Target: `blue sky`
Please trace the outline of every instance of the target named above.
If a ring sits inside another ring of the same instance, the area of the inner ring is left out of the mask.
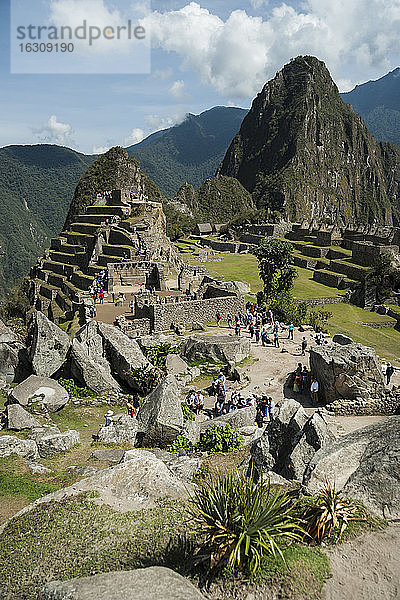
[[[400,65],[400,0],[309,0],[302,2],[267,0],[250,0],[243,2],[222,0],[187,2],[176,0],[154,0],[143,22],[151,35],[151,70],[149,74],[38,74],[10,74],[10,0],[0,0],[0,62],[1,76],[0,99],[0,145],[48,142],[67,145],[85,153],[98,152],[116,144],[129,145],[158,129],[179,122],[187,112],[197,113],[216,105],[250,106],[251,100],[264,83],[291,58],[300,54],[313,54],[325,61],[340,89],[345,91],[364,81],[377,78]],[[78,6],[81,11],[87,7],[89,15],[121,10],[128,0],[29,0],[33,15],[50,7],[74,19]]]

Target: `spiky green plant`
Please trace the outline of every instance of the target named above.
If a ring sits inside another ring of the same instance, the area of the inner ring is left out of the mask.
[[[269,554],[282,556],[281,545],[289,540],[300,540],[304,534],[297,519],[293,514],[293,502],[287,494],[279,492],[260,480],[256,483],[252,477],[248,478],[240,472],[221,475],[212,480],[202,482],[189,501],[189,512],[196,525],[196,530],[205,536],[204,546],[209,554],[211,569],[230,568],[233,573],[237,570],[255,575],[260,567],[263,556]]]
[[[313,504],[309,506],[304,515],[304,527],[307,533],[316,543],[320,543],[325,538],[332,538],[339,542],[350,520],[363,520],[359,513],[357,504],[350,500],[345,499],[340,492],[336,491],[335,486],[326,481],[325,485]]]

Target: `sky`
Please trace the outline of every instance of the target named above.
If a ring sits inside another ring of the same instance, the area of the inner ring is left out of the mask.
[[[251,101],[264,84],[292,58],[299,55],[310,54],[324,60],[340,90],[347,91],[360,83],[379,78],[400,65],[400,0],[263,0],[197,0],[193,2],[171,0],[128,0],[0,0],[0,145],[50,143],[68,146],[84,153],[100,153],[115,145],[127,146],[138,142],[151,133],[181,122],[189,112],[195,114],[217,105],[250,107]],[[144,41],[95,39],[89,47],[87,41],[76,44],[75,52],[64,56],[47,53],[33,57],[19,51],[18,45],[27,41],[16,40],[16,26],[25,23],[79,26],[83,20],[100,27],[125,23],[130,16],[147,33]]]

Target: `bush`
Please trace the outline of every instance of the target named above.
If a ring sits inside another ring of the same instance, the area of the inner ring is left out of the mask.
[[[230,452],[241,447],[243,445],[244,439],[239,433],[228,424],[221,426],[209,427],[201,436],[200,440],[196,447],[197,450],[211,453],[224,452]]]
[[[351,501],[343,498],[340,492],[335,491],[335,486],[326,483],[325,487],[306,510],[303,516],[304,527],[307,534],[314,542],[321,543],[324,538],[330,538],[335,541],[339,541],[348,525],[349,521],[356,520],[363,520],[358,507],[357,503]]]
[[[81,398],[87,398],[94,397],[97,395],[93,391],[86,387],[81,387],[76,384],[73,379],[67,379],[59,378],[58,382],[68,393],[70,397]]]
[[[161,371],[157,368],[152,368],[147,366],[143,366],[135,369],[131,369],[125,373],[131,378],[141,394],[147,395],[158,385],[161,379]]]
[[[168,446],[167,447],[167,451],[173,453],[178,454],[179,450],[183,449],[188,452],[191,452],[195,450],[195,447],[191,441],[181,435],[178,435],[174,442]]]
[[[287,494],[278,492],[260,480],[256,482],[241,472],[222,475],[211,481],[202,481],[189,502],[189,512],[195,524],[197,531],[205,536],[203,548],[209,558],[211,569],[219,570],[228,567],[233,573],[238,570],[248,574],[256,575],[260,568],[263,557],[269,554],[282,556],[281,546],[288,541],[301,539],[304,533],[293,513],[293,503]]]
[[[195,417],[193,413],[186,402],[182,402],[181,405],[183,414],[184,422],[189,421],[194,421],[195,419]]]
[[[146,356],[151,363],[156,367],[164,369],[165,367],[167,355],[173,353],[178,354],[179,350],[178,346],[174,346],[169,343],[164,343],[157,346],[146,349]]]
[[[328,320],[333,316],[331,312],[320,309],[316,311],[312,309],[309,313],[308,318],[309,323],[314,330],[314,331],[328,333]]]

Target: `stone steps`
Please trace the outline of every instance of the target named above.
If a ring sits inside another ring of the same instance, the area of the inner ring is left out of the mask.
[[[81,266],[85,263],[86,252],[82,252],[75,254],[70,254],[51,250],[49,254],[50,254],[50,258],[52,262],[63,263],[61,264]]]
[[[76,217],[75,223],[86,223],[91,224],[100,225],[103,223],[105,224],[107,220],[111,220],[111,219],[113,215],[105,214],[100,213],[91,215],[86,213]]]
[[[335,273],[342,274],[348,278],[358,281],[363,281],[368,271],[368,269],[356,265],[352,263],[346,262],[339,260],[331,260],[329,266],[329,270]]]
[[[315,270],[313,274],[313,280],[319,283],[326,285],[330,287],[335,287],[338,289],[348,289],[352,288],[357,285],[357,281],[349,279],[342,274],[323,269],[319,270]]]
[[[109,255],[114,257],[116,256],[124,258],[125,253],[129,259],[130,258],[133,247],[125,245],[126,246],[108,244],[104,244],[102,247],[102,253],[105,255]]]
[[[80,245],[84,247],[84,248],[88,247],[92,247],[94,243],[94,235],[90,234],[83,233],[77,232],[66,232],[65,235],[67,242],[71,245]]]
[[[72,276],[71,279],[71,283],[79,290],[83,291],[87,291],[90,287],[91,286],[93,281],[93,277],[84,273],[81,271],[75,271]]]
[[[119,256],[106,255],[102,254],[98,256],[98,259],[97,264],[102,267],[106,267],[109,263],[121,262],[123,261],[123,257]]]
[[[100,228],[100,226],[95,224],[87,223],[78,223],[74,222],[76,223],[71,224],[70,228],[71,232],[81,233],[90,235],[94,236],[98,231]]]
[[[97,215],[99,214],[111,216],[115,215],[116,216],[124,216],[126,208],[124,205],[93,205],[88,207],[85,214],[88,215]]]

